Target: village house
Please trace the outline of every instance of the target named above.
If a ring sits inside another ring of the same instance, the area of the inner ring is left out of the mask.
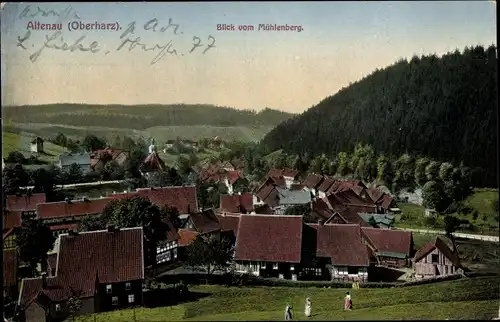
[[[292,169],[286,168],[284,169],[270,169],[267,175],[268,177],[273,178],[277,178],[281,177],[284,179],[285,183],[285,188],[289,190],[292,185],[292,184],[297,183],[298,177],[298,171]]]
[[[240,214],[228,213],[216,214],[212,208],[198,213],[189,215],[188,219],[184,222],[181,229],[185,231],[190,231],[199,234],[203,234],[220,237],[227,237],[233,240],[237,234]]]
[[[243,175],[243,171],[239,170],[235,170],[229,162],[225,163],[218,166],[211,165],[200,170],[200,179],[204,181],[210,181],[223,183],[226,187],[229,194],[239,193],[247,190],[249,183],[247,179]]]
[[[415,278],[430,278],[439,276],[443,276],[462,273],[464,271],[462,270],[458,254],[452,250],[443,237],[437,236],[436,238],[428,243],[417,251],[413,259],[413,263],[415,271]]]
[[[392,228],[395,224],[395,216],[387,214],[382,214],[362,213],[357,214],[367,223],[371,226],[375,228]]]
[[[307,224],[307,226],[313,228],[316,232],[315,241],[316,239],[315,256],[319,264],[315,267],[305,269],[302,276],[307,276],[309,280],[312,274],[318,276],[323,280],[364,282],[368,280],[368,269],[370,265],[370,258],[368,248],[363,242],[360,226],[353,224]]]
[[[148,149],[149,153],[145,160],[143,162],[140,167],[140,172],[144,177],[148,178],[150,173],[153,173],[159,171],[166,171],[167,167],[164,161],[160,157],[157,152],[157,149],[154,143],[153,139]]]
[[[47,225],[53,233],[56,238],[56,242],[53,248],[57,249],[57,245],[59,241],[58,236],[70,232],[70,231],[79,229],[79,225],[82,219],[88,216],[100,216],[108,204],[113,199],[109,198],[90,199],[85,197],[78,200],[68,200],[57,202],[41,203],[37,205],[37,214],[36,218]]]
[[[35,139],[31,141],[30,150],[31,152],[36,153],[42,153],[44,152],[43,145],[44,141],[42,138],[38,137],[35,138]]]
[[[251,213],[254,209],[253,204],[253,200],[254,196],[250,193],[242,193],[244,194],[226,195],[220,195],[220,209],[222,212],[237,213]]]
[[[236,272],[253,274],[253,275],[265,277],[277,277],[287,279],[297,280],[299,271],[295,269],[300,265],[302,257],[302,234],[303,222],[301,216],[256,215],[241,215],[239,219],[239,224],[236,239],[235,247],[234,264]]]
[[[130,198],[136,196],[142,197],[149,200],[154,204],[162,208],[166,206],[174,208],[179,212],[179,216],[182,220],[188,218],[189,214],[198,212],[198,204],[197,199],[196,186],[173,186],[171,187],[140,188],[133,192],[117,193],[108,195],[108,198],[117,199]],[[164,224],[166,224],[168,233],[165,240],[161,241],[157,247],[156,254],[157,264],[169,263],[178,259],[179,235],[176,233],[170,220],[164,219]]]
[[[128,157],[127,154],[123,150],[110,148],[104,148],[106,149],[101,149],[93,151],[90,155],[91,161],[91,169],[98,172],[102,170],[108,162],[116,162],[119,166],[123,166],[126,162]]]
[[[284,214],[287,209],[292,206],[302,205],[306,205],[310,204],[311,200],[311,194],[307,191],[300,190],[298,191],[287,190],[275,187],[275,189],[277,192],[276,196],[277,200],[273,204],[269,204],[274,211],[274,213],[279,215]]]
[[[331,186],[335,183],[335,180],[331,178],[324,176],[323,180],[317,189],[317,195],[319,198],[323,198],[326,197],[327,193],[327,192]]]
[[[59,157],[58,167],[63,171],[68,171],[73,164],[75,164],[79,167],[80,171],[84,174],[88,173],[92,170],[91,167],[91,161],[90,154],[86,152],[80,153],[62,153]]]
[[[34,322],[52,320],[64,320],[69,314],[68,299],[73,296],[77,296],[82,302],[82,308],[75,314],[80,315],[129,307],[142,304],[142,284],[145,276],[144,265],[143,227],[120,229],[109,227],[108,230],[78,233],[62,235],[58,253],[57,264],[55,276],[51,277],[44,275],[40,277],[23,279],[21,284],[18,305],[21,321]]]
[[[322,182],[323,182],[324,178],[323,176],[315,174],[308,174],[306,178],[304,180],[302,184],[303,184],[305,188],[309,190],[313,196],[314,197],[318,197],[319,193],[318,189]]]
[[[377,261],[377,265],[380,265],[390,267],[398,267],[398,268],[411,266],[411,257],[412,259],[414,245],[412,233],[407,231],[386,229],[382,228],[362,227],[361,230],[363,236],[366,240]]]

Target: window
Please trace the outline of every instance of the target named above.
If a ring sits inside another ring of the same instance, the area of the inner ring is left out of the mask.
[[[134,303],[134,294],[129,294],[128,297],[128,303]]]
[[[109,284],[107,285],[106,286],[106,293],[108,294],[112,293],[112,286],[113,285]]]
[[[349,275],[357,275],[359,271],[360,270],[356,267],[348,267],[347,271]]]
[[[438,254],[432,254],[431,257],[431,263],[438,263]]]
[[[174,248],[173,251],[173,256],[175,260],[177,257],[177,248]]]
[[[60,304],[55,304],[55,309],[57,312],[61,311],[61,307]]]
[[[169,251],[167,252],[166,253],[166,261],[170,261],[171,259],[171,252]]]
[[[278,263],[273,263],[273,269],[276,270],[278,269]]]
[[[14,236],[9,236],[9,237],[5,239],[4,244],[4,249],[16,248],[16,241]]]
[[[131,283],[130,282],[126,282],[125,285],[125,290],[131,290]]]
[[[112,305],[118,305],[119,303],[118,298],[117,296],[113,296],[112,299]]]

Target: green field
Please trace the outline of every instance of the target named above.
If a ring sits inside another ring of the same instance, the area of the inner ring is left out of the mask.
[[[283,320],[285,305],[292,304],[295,320],[389,320],[446,319],[490,319],[497,316],[499,293],[497,277],[479,277],[439,283],[401,288],[350,290],[353,301],[353,311],[343,312],[343,297],[347,289],[264,287],[253,287],[189,286],[191,292],[202,293],[207,295],[195,301],[172,306],[153,308],[138,308],[134,310],[124,310],[81,317],[77,321],[105,321],[109,322],[126,321],[134,321],[175,321],[184,320],[188,321],[261,320]],[[313,305],[313,316],[307,319],[303,314],[305,297],[310,297]]]
[[[146,139],[152,137],[161,142],[179,137],[182,138],[196,141],[203,138],[211,138],[218,136],[222,139],[228,141],[234,140],[247,141],[257,141],[263,138],[272,128],[272,126],[229,126],[225,127],[204,125],[168,126],[157,126],[139,130],[123,128],[103,127],[92,127],[74,126],[59,124],[35,123],[16,123],[10,122],[6,129],[12,132],[16,132],[26,131],[44,137],[53,137],[59,132],[71,138],[84,137],[89,134],[94,134],[112,140],[116,135],[137,138],[141,137]]]
[[[473,194],[464,201],[464,204],[469,206],[478,213],[477,218],[473,218],[473,214],[452,214],[461,219],[466,219],[475,226],[473,230],[458,230],[464,232],[471,233],[493,235],[498,235],[498,215],[491,206],[493,200],[498,197],[498,190],[494,189],[475,189]],[[402,211],[401,215],[398,215],[396,219],[396,226],[402,228],[444,229],[443,216],[438,216],[436,224],[432,226],[425,222],[424,212],[425,208],[416,204],[406,203],[400,203],[399,207]]]
[[[22,153],[27,158],[31,156],[30,147],[31,141],[35,138],[34,134],[22,132],[18,133],[2,132],[2,152],[4,159],[11,152],[17,151]],[[44,145],[44,153],[38,154],[38,159],[47,163],[51,163],[56,162],[60,154],[67,151],[65,148],[51,143],[45,140]]]

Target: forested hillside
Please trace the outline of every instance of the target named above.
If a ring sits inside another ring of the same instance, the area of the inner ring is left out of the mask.
[[[98,105],[76,104],[52,104],[50,105],[22,106],[7,106],[2,108],[3,118],[9,121],[17,123],[34,123],[61,124],[73,126],[106,127],[122,128],[140,130],[157,126],[163,126],[206,125],[223,127],[228,126],[273,126],[289,118],[292,114],[267,108],[259,112],[209,105],[186,105],[182,104],[172,105]]]
[[[352,150],[356,143],[370,144],[376,152],[388,155],[400,155],[407,152],[415,156],[426,156],[441,161],[462,162],[471,167],[479,167],[483,172],[478,183],[489,186],[497,186],[497,57],[495,45],[488,48],[478,47],[466,48],[462,53],[457,50],[440,57],[435,56],[413,57],[410,61],[401,60],[389,67],[375,72],[322,101],[302,114],[283,122],[266,135],[262,142],[268,151],[280,149],[289,152],[317,155],[323,153],[333,157],[342,151]]]

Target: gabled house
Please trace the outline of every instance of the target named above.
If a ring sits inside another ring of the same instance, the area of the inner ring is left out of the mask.
[[[362,232],[365,238],[369,241],[372,246],[373,255],[375,256],[379,265],[395,267],[405,267],[410,266],[413,249],[414,245],[412,233],[407,231],[378,228],[366,227],[362,227]]]
[[[117,193],[109,194],[108,197],[113,199],[122,198],[128,198],[138,196],[148,199],[153,203],[160,207],[168,206],[176,208],[180,215],[185,215],[198,212],[198,207],[196,186],[192,185],[193,186],[178,186],[162,187],[140,188],[135,191],[123,193]]]
[[[287,208],[291,206],[302,205],[306,205],[310,204],[311,200],[312,200],[310,192],[301,190],[297,191],[287,190],[279,188],[274,188],[277,192],[275,198],[277,198],[277,204],[273,208],[274,212],[279,215],[284,214]]]
[[[90,154],[85,152],[80,153],[62,153],[59,157],[58,167],[63,171],[68,171],[73,164],[77,165],[82,173],[85,174],[91,171],[91,161]]]
[[[32,194],[26,194],[18,196],[19,195],[8,195],[6,199],[6,210],[13,212],[21,212],[22,218],[34,218],[36,215],[37,205],[41,204],[46,202],[46,197],[45,193],[34,193]]]
[[[115,162],[122,167],[128,159],[127,153],[121,149],[105,148],[106,149],[101,149],[93,151],[90,155],[91,159],[91,166],[92,170],[97,171],[101,171],[107,163],[111,162]]]
[[[257,276],[270,277],[276,277],[288,279],[297,280],[298,274],[298,270],[296,271],[301,262],[302,254],[302,226],[303,228],[302,216],[252,215],[240,215],[238,229],[236,238],[234,259],[235,263],[235,271],[242,273],[249,273]]]
[[[250,193],[243,193],[245,194],[227,195],[220,195],[220,210],[224,212],[237,213],[251,213],[253,210],[253,195]]]
[[[297,181],[298,179],[298,171],[292,169],[286,168],[284,169],[270,169],[267,175],[270,178],[276,179],[277,178],[283,178],[286,189],[290,189],[291,185]]]
[[[305,188],[309,189],[314,197],[318,197],[319,192],[318,189],[322,182],[323,182],[324,178],[322,175],[312,174],[308,174],[308,175],[305,179],[302,184],[303,184]]]
[[[335,180],[331,178],[329,178],[325,176],[323,180],[317,189],[317,193],[319,198],[323,198],[326,197],[327,193],[327,192],[331,186],[335,183]]]
[[[182,228],[193,231],[195,231],[202,234],[220,232],[220,227],[218,219],[213,209],[208,209],[198,213],[190,214],[188,218],[184,223]]]
[[[42,153],[44,152],[43,145],[44,141],[42,138],[38,137],[37,137],[31,141],[30,147],[30,151],[34,153]]]
[[[174,261],[178,259],[178,252],[180,236],[177,230],[174,226],[172,222],[167,218],[163,218],[162,221],[165,226],[166,232],[166,236],[160,241],[158,243],[156,251],[156,264],[161,264],[168,263]]]
[[[359,212],[370,213],[377,213],[378,207],[371,200],[367,200],[360,197],[353,191],[351,189],[328,195],[323,199],[330,205],[331,209],[336,209],[346,207],[350,208],[355,209]]]
[[[368,281],[368,268],[370,265],[370,260],[369,251],[366,245],[362,241],[361,229],[359,225],[349,224],[306,224],[316,230],[316,239],[315,256],[327,265],[318,268],[322,271],[318,271],[317,267],[315,273],[324,276],[328,276],[330,280],[349,281]]]
[[[443,276],[461,273],[463,270],[461,266],[458,254],[452,250],[443,237],[437,236],[436,238],[428,243],[417,251],[413,259],[413,263],[415,271],[415,278],[430,278],[439,276]]]
[[[383,213],[388,213],[395,204],[393,197],[389,195],[377,188],[372,188],[365,189],[367,193],[369,198],[379,207],[379,211]]]
[[[226,170],[228,169],[221,166],[210,166],[200,170],[200,176],[201,180],[206,181],[210,181],[223,183],[226,187],[230,195],[236,192],[242,192],[241,188],[248,188],[249,183],[247,179],[243,176],[243,171],[239,170]]]
[[[110,227],[109,230],[67,234],[61,236],[55,276],[51,277],[45,275],[41,277],[22,279],[18,304],[21,320],[26,321],[64,320],[68,315],[68,299],[72,296],[78,296],[82,302],[82,307],[77,315],[114,310],[142,304],[142,283],[144,279],[144,256],[143,233],[142,227],[135,228],[117,229]]]

